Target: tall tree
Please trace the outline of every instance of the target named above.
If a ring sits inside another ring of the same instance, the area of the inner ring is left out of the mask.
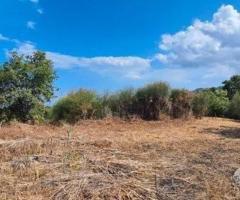
[[[234,95],[238,92],[240,92],[240,75],[235,75],[231,77],[230,80],[227,80],[223,82],[224,86],[223,87],[224,90],[227,90],[228,95],[229,99],[232,99]]]
[[[13,119],[19,120],[24,122],[30,120],[35,120],[43,117],[44,111],[44,103],[48,101],[52,98],[54,91],[53,81],[56,77],[53,67],[52,62],[46,58],[45,53],[40,52],[36,52],[29,56],[25,56],[19,55],[15,52],[11,54],[8,62],[4,63],[1,67],[0,72],[0,116],[2,121],[9,121]]]

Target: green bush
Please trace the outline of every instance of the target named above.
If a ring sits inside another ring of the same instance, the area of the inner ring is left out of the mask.
[[[53,121],[64,121],[72,123],[74,123],[80,120],[91,119],[97,119],[102,118],[102,110],[103,108],[101,100],[98,97],[95,92],[87,90],[81,89],[79,91],[75,92],[73,92],[59,100],[53,107],[51,113],[51,117]]]
[[[216,89],[218,90],[212,91],[207,92],[208,98],[208,114],[209,116],[218,117],[224,117],[226,114],[229,107],[229,100],[227,95],[227,91],[220,89]]]
[[[127,89],[119,92],[108,97],[107,102],[107,104],[111,111],[113,116],[118,116],[125,119],[129,119],[135,112],[135,102],[136,104],[135,95],[135,91],[132,89]]]
[[[172,102],[171,109],[171,113],[174,118],[186,118],[190,115],[191,111],[191,102],[192,96],[189,91],[185,90],[179,90],[175,89],[177,90],[173,90],[171,94],[171,104]]]
[[[195,94],[192,101],[192,107],[193,115],[197,118],[201,118],[206,115],[207,115],[208,111],[208,96],[206,92],[202,92]]]
[[[149,120],[159,120],[160,118],[160,114],[161,112],[165,112],[168,108],[168,101],[170,93],[170,88],[166,83],[161,82],[157,83],[150,84],[136,91],[136,113],[144,119]]]
[[[220,89],[213,89],[211,90],[206,90],[202,92],[196,94],[193,100],[193,112],[196,117],[201,117],[205,115],[215,117],[224,117],[227,113],[229,106],[229,100],[227,96],[227,91]]]
[[[240,119],[240,94],[238,91],[233,97],[230,103],[228,115],[229,115],[229,117],[237,119]]]

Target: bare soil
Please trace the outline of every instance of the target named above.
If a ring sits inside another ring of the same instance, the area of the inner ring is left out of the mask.
[[[201,120],[164,120],[157,122],[148,122],[139,120],[128,122],[115,119],[109,119],[98,121],[83,121],[76,125],[65,125],[60,127],[52,126],[29,125],[17,123],[0,128],[0,199],[35,200],[49,199],[56,200],[103,199],[121,199],[125,200],[132,199],[195,200],[240,199],[240,187],[235,184],[232,178],[233,174],[240,166],[240,122],[226,119],[214,118],[205,118]]]

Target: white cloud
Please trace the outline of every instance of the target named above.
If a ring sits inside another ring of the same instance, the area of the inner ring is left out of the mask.
[[[39,0],[29,0],[30,2],[35,3],[39,3]]]
[[[64,69],[77,68],[87,68],[98,73],[106,75],[115,75],[131,79],[140,79],[142,75],[151,68],[151,63],[150,65],[151,60],[138,57],[131,56],[125,57],[94,57],[90,58],[82,57],[78,57],[47,51],[46,54],[49,59],[53,61],[55,67]],[[29,42],[20,43],[17,48],[13,49],[13,51],[17,51],[18,53],[26,55],[30,55],[37,50],[33,43]]]
[[[4,36],[5,35],[0,34],[0,41],[3,40],[1,41],[6,41],[11,40],[9,38]]]
[[[162,66],[184,68],[194,68],[201,67],[206,74],[199,74],[200,78],[227,77],[235,73],[240,71],[240,13],[230,5],[224,5],[213,15],[213,19],[210,21],[204,21],[196,20],[193,25],[189,26],[186,30],[180,31],[173,35],[166,34],[162,36],[161,42],[159,46],[161,52],[155,56]]]
[[[168,81],[176,87],[185,87],[189,88],[204,87],[208,87],[218,85],[224,80],[228,78],[232,75],[240,72],[240,13],[230,5],[224,5],[215,13],[210,21],[195,20],[193,24],[185,29],[174,34],[167,34],[163,35],[159,47],[159,53],[153,55],[151,59],[134,56],[118,57],[108,56],[110,57],[93,57],[89,58],[66,55],[56,52],[47,51],[47,57],[53,61],[56,68],[68,69],[71,68],[85,68],[101,74],[119,78],[144,82],[149,82],[159,80]],[[17,49],[21,54],[30,54],[37,49],[32,43],[27,42],[25,43],[20,43]]]
[[[26,25],[27,27],[28,28],[34,30],[36,25],[36,23],[32,21],[28,21]]]
[[[43,14],[43,10],[41,9],[37,9],[37,11],[39,14]]]

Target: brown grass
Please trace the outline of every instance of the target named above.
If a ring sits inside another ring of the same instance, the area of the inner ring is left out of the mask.
[[[95,199],[121,199],[125,200],[132,199],[200,199],[240,199],[240,188],[233,182],[232,177],[236,169],[240,167],[240,122],[215,118],[205,118],[201,120],[180,121],[165,120],[158,122],[148,122],[142,121],[124,122],[120,120],[85,121],[73,126],[66,125],[62,127],[46,126],[35,126],[20,124],[14,124],[0,129],[0,199],[39,200],[45,199],[60,200]]]

